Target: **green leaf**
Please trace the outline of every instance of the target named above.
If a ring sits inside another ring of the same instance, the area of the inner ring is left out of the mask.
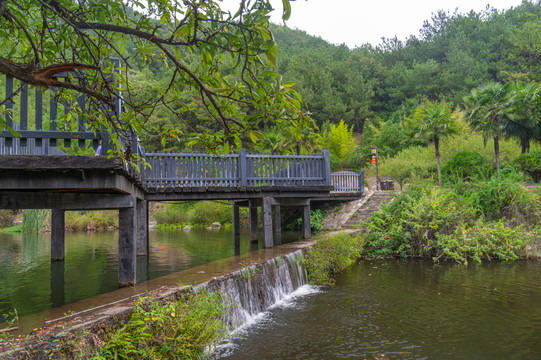
[[[262,135],[254,131],[250,131],[249,134],[250,138],[253,143],[256,143],[261,139]]]
[[[237,147],[237,148],[241,148],[242,147],[242,143],[240,138],[239,136],[235,134],[234,136],[234,140],[235,144]]]
[[[287,21],[290,17],[291,13],[291,8],[290,1],[288,0],[282,0],[283,8],[283,15],[282,17],[283,21]]]

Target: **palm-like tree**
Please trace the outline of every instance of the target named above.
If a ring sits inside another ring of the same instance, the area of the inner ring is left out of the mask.
[[[524,85],[519,82],[515,82],[511,88],[511,101],[513,112],[509,117],[508,121],[503,124],[506,137],[516,137],[520,139],[522,153],[529,152],[530,148],[530,139],[536,139],[541,141],[541,88],[537,83],[532,83]]]
[[[504,130],[509,120],[509,115],[512,109],[510,101],[510,96],[512,88],[512,84],[503,85],[499,83],[492,82],[478,88],[473,89],[470,94],[464,98],[467,108],[465,112],[465,118],[470,121],[470,125],[473,129],[482,133],[486,143],[491,136],[494,141],[494,149],[497,172],[499,173],[500,168],[499,153],[499,139],[505,134]]]
[[[416,137],[426,137],[434,143],[437,166],[439,185],[442,186],[442,179],[440,163],[440,155],[439,146],[440,140],[444,137],[452,135],[457,132],[456,120],[452,112],[451,106],[445,102],[435,102],[427,101],[420,105],[419,105],[412,119],[407,119],[409,123],[410,129],[414,132]]]

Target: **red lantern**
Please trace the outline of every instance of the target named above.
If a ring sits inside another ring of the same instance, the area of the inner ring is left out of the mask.
[[[372,164],[374,164],[375,166],[376,162],[376,156],[372,156]]]

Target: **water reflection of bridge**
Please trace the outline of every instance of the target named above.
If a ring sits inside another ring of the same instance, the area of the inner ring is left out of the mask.
[[[257,239],[257,207],[262,209],[264,247],[273,246],[273,234],[281,232],[281,206],[302,207],[303,237],[310,238],[310,203],[314,201],[339,200],[362,196],[364,188],[363,172],[331,174],[330,157],[328,150],[319,155],[285,155],[251,154],[242,149],[238,153],[225,156],[197,153],[146,152],[139,145],[135,136],[126,136],[123,146],[137,149],[138,153],[149,165],[139,172],[130,164],[117,157],[69,156],[62,153],[56,146],[58,140],[63,140],[66,147],[73,141],[80,147],[97,146],[98,141],[102,141],[103,151],[110,147],[107,134],[88,132],[84,122],[85,116],[81,114],[78,131],[72,132],[56,129],[56,121],[59,114],[55,97],[50,97],[49,116],[49,129],[44,129],[41,89],[37,89],[34,97],[35,118],[31,126],[28,120],[29,91],[26,86],[21,93],[19,121],[14,121],[12,101],[7,101],[6,123],[19,133],[17,137],[5,130],[0,133],[0,209],[52,209],[51,257],[53,261],[64,261],[65,210],[119,209],[119,284],[127,285],[136,281],[136,256],[146,256],[148,252],[148,201],[169,201],[225,199],[233,202],[235,233],[239,233],[239,207],[249,207],[251,239]],[[9,99],[13,91],[14,79],[6,78],[6,92]],[[83,96],[77,100],[79,108],[86,109]],[[71,104],[63,104],[65,115]]]

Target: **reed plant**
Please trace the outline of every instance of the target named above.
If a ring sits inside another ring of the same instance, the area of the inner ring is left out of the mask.
[[[50,211],[46,209],[26,209],[22,211],[23,217],[22,231],[25,233],[38,233],[44,230],[45,226],[45,222]]]

